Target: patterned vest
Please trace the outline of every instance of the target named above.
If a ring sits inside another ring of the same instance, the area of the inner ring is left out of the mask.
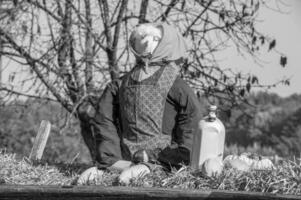
[[[177,66],[173,62],[167,65],[162,67],[150,77],[142,81],[138,81],[139,75],[139,69],[136,67],[129,73],[125,76],[122,82],[119,94],[120,107],[121,111],[122,131],[123,137],[132,142],[144,142],[156,136],[160,136],[162,133],[162,122],[167,95],[175,80],[178,74]]]

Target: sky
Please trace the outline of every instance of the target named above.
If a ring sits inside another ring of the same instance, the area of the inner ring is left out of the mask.
[[[260,23],[258,23],[258,30],[271,37],[276,39],[276,49],[278,53],[269,53],[266,50],[261,56],[262,61],[262,66],[260,66],[249,59],[244,59],[236,54],[224,55],[229,58],[224,61],[224,62],[229,64],[236,71],[241,71],[245,73],[252,73],[258,76],[261,83],[266,84],[272,84],[284,78],[290,78],[290,86],[279,85],[275,88],[272,88],[268,91],[274,92],[283,97],[288,96],[294,93],[301,93],[301,0],[288,0],[284,1],[287,5],[282,7],[284,14],[269,9],[263,8],[259,11],[259,17]],[[288,62],[286,67],[284,69],[279,63],[281,54],[282,54],[288,57]]]

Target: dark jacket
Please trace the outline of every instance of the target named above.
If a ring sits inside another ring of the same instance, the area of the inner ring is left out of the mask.
[[[193,91],[183,79],[178,76],[169,91],[167,96],[164,110],[162,128],[162,134],[171,135],[171,145],[169,146],[159,153],[158,160],[162,163],[173,166],[179,166],[180,163],[189,164],[190,157],[190,153],[192,149],[193,139],[193,134],[199,134],[198,123],[201,118],[199,106],[200,105]],[[122,130],[120,128],[120,112],[119,91],[122,80],[122,78],[109,83],[106,87],[99,102],[99,109],[96,113],[94,124],[95,124],[96,146],[98,151],[97,160],[98,168],[107,168],[119,160],[129,160],[130,157],[128,149],[123,142]]]

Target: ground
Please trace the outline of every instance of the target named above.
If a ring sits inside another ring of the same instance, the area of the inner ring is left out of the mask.
[[[165,172],[159,168],[154,170],[151,174],[146,175],[145,177],[132,180],[129,187],[151,187],[206,190],[215,189],[235,191],[242,191],[265,192],[283,194],[301,195],[301,167],[300,160],[296,159],[295,161],[284,161],[278,164],[275,170],[242,172],[232,169],[225,168],[219,177],[210,178],[205,176],[199,171],[192,170],[184,165],[181,171],[177,171]],[[0,155],[0,184],[42,185],[69,185],[74,184],[80,173],[89,166],[70,164],[58,164],[50,166],[46,163],[33,163],[26,158],[20,159],[16,159],[14,154],[3,152]],[[88,184],[94,185],[111,186],[118,185],[117,181],[118,172],[110,171],[106,171],[102,180],[96,180]]]

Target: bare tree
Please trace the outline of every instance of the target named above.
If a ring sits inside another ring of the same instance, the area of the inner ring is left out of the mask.
[[[82,135],[94,159],[95,151],[93,143],[93,126],[90,121],[93,115],[94,100],[100,96],[101,90],[107,82],[118,77],[130,69],[134,63],[134,59],[130,54],[127,42],[130,30],[138,23],[147,22],[163,22],[176,25],[183,34],[191,43],[190,57],[183,66],[183,77],[200,93],[226,100],[230,106],[238,102],[246,100],[245,96],[254,87],[263,87],[255,75],[235,73],[230,69],[221,68],[216,56],[228,48],[234,48],[243,55],[251,56],[255,61],[259,62],[261,47],[266,46],[272,51],[277,41],[256,30],[256,18],[259,8],[268,4],[263,0],[225,1],[221,0],[193,0],[189,1],[181,0],[143,0],[139,1],[117,0],[47,0],[14,0],[1,2],[0,7],[6,7],[7,11],[5,15],[0,14],[0,37],[3,47],[0,51],[1,55],[19,64],[14,73],[21,81],[21,90],[13,80],[1,86],[2,94],[8,97],[25,96],[33,98],[40,98],[59,102],[70,114],[78,117],[82,130]],[[84,102],[91,102],[90,107],[83,112],[78,110],[78,106]],[[285,56],[281,54],[281,65],[285,67],[287,60]]]

